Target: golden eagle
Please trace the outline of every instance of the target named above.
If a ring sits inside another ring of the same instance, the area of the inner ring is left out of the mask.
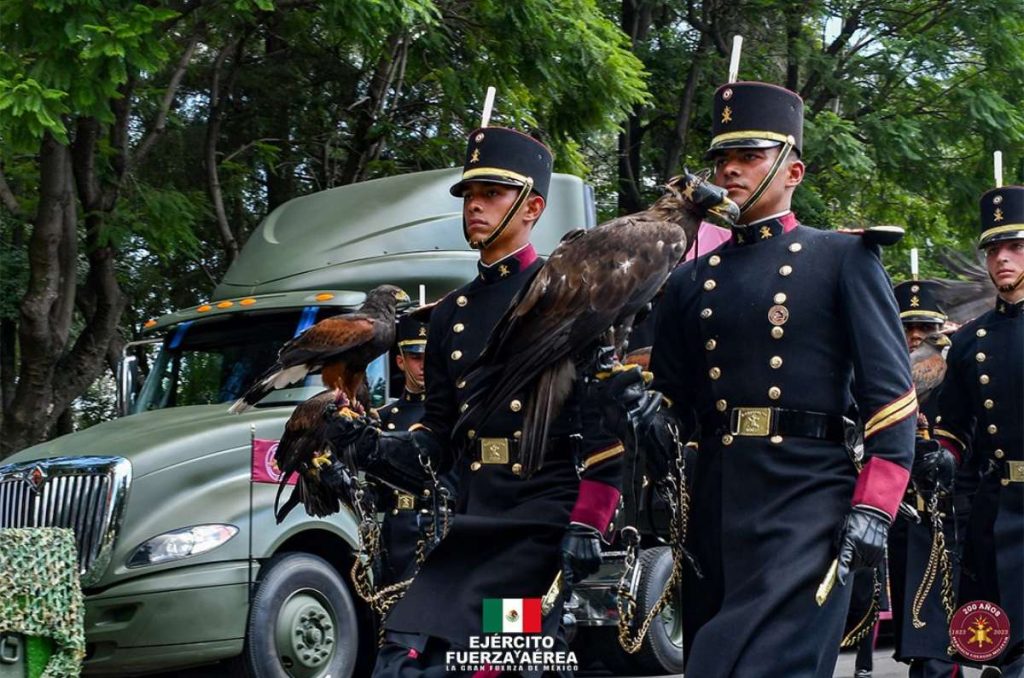
[[[369,363],[388,350],[394,342],[397,302],[409,302],[409,297],[404,291],[394,285],[381,285],[368,293],[364,302],[358,311],[324,319],[283,345],[279,353],[278,361],[228,410],[233,413],[244,412],[272,391],[302,380],[311,372],[322,368],[322,378],[325,386],[344,395],[346,402],[355,404],[357,392],[365,377],[365,371]]]
[[[667,192],[645,211],[613,219],[589,231],[579,230],[569,233],[535,275],[518,294],[491,333],[485,348],[463,377],[472,386],[468,406],[456,424],[456,430],[477,429],[517,392],[530,388],[520,447],[520,457],[526,476],[536,471],[543,462],[548,432],[572,388],[578,365],[591,359],[597,342],[615,347],[619,356],[635,317],[656,294],[682,259],[703,218],[724,225],[733,225],[740,209],[727,197],[725,190],[708,183],[704,177],[686,173],[667,182]]]

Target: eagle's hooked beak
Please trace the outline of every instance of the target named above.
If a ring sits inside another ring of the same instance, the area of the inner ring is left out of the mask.
[[[707,175],[703,172],[694,175],[686,171],[686,187],[683,193],[693,204],[705,212],[704,218],[708,221],[720,226],[730,228],[735,225],[740,216],[740,207],[729,198],[726,189],[714,185],[707,180]]]
[[[403,289],[398,289],[393,293],[396,301],[396,308],[400,310],[404,310],[412,306],[413,302],[410,296]]]
[[[707,220],[720,226],[730,228],[735,225],[740,215],[740,207],[726,195],[723,195],[719,203],[709,208],[706,215]]]

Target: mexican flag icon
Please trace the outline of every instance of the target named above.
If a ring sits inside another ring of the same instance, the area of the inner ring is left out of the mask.
[[[526,598],[524,599],[483,599],[483,633],[541,633],[541,598]]]

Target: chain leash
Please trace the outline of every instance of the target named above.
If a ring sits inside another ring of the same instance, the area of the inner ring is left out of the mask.
[[[377,590],[373,581],[372,566],[381,559],[381,527],[377,517],[377,509],[372,493],[361,487],[355,492],[355,508],[358,520],[359,546],[350,571],[350,576],[357,595],[383,620],[392,608],[405,594],[412,582],[412,578],[406,579]],[[439,505],[446,505],[450,493],[439,482],[428,457],[420,452],[419,461],[428,474],[435,499],[433,511],[443,513],[440,525],[442,538],[447,534],[449,527],[448,511],[440,511]],[[422,565],[434,542],[436,517],[432,517],[418,538],[416,546],[416,565]],[[379,625],[379,643],[383,642],[383,625]]]
[[[927,564],[922,580],[915,594],[912,605],[912,625],[919,630],[927,625],[919,616],[927,596],[941,572],[942,582],[940,593],[947,623],[951,620],[954,606],[953,601],[951,569],[942,522],[942,517],[938,509],[938,492],[933,490],[928,501],[928,509],[931,519],[932,541]]]
[[[621,533],[626,543],[625,569],[618,585],[616,603],[619,616],[618,641],[623,650],[630,654],[638,652],[655,618],[661,614],[681,585],[684,544],[688,527],[690,499],[686,484],[685,458],[677,427],[667,424],[675,445],[676,452],[674,469],[662,480],[657,483],[658,492],[665,499],[670,511],[669,539],[673,562],[671,574],[657,602],[651,607],[634,635],[637,602],[634,589],[634,580],[637,574],[640,538],[635,526],[626,526]]]
[[[881,583],[877,567],[872,569],[873,583],[872,601],[865,614],[842,640],[839,646],[844,649],[855,647],[872,631],[877,621],[880,609]]]

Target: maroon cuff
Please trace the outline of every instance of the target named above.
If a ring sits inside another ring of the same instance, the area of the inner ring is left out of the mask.
[[[851,505],[867,505],[886,512],[890,517],[895,518],[900,502],[904,495],[910,476],[909,470],[897,464],[878,457],[871,457],[861,471],[853,495]]]
[[[944,438],[938,438],[939,444],[953,455],[956,460],[957,465],[959,466],[961,462],[961,454],[959,448],[954,442]]]
[[[605,483],[585,479],[580,481],[579,495],[570,516],[570,522],[582,523],[595,528],[603,534],[613,517],[618,505],[620,493],[617,489]]]

